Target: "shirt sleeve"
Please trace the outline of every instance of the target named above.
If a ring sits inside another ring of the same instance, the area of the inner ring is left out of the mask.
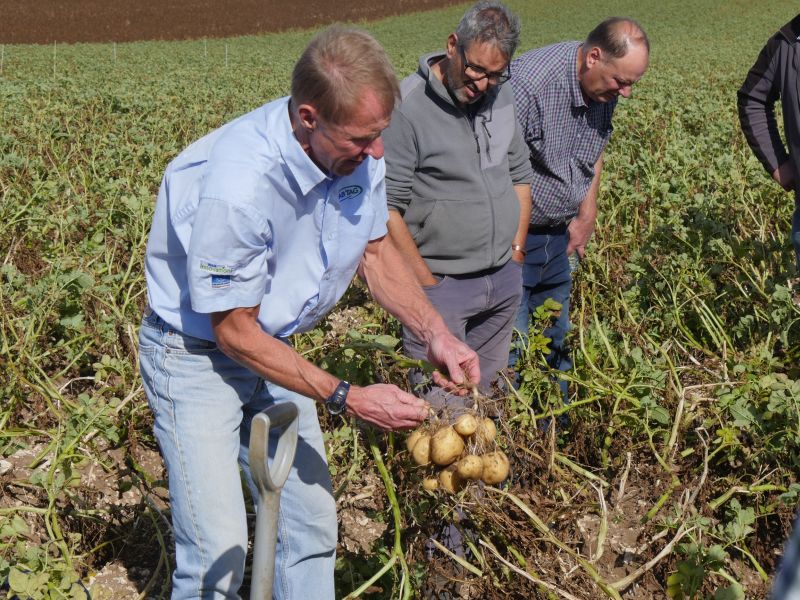
[[[398,211],[402,216],[410,203],[412,196],[411,190],[415,171],[417,166],[418,154],[416,139],[413,128],[409,122],[399,110],[395,110],[388,128],[383,133],[385,151],[386,173],[386,191],[388,208]]]
[[[517,119],[511,144],[509,145],[508,158],[510,174],[514,185],[529,184],[533,181],[533,171],[530,160],[530,153],[528,148],[523,139],[521,127]]]
[[[772,173],[787,159],[788,155],[778,129],[774,106],[779,97],[779,87],[777,79],[777,67],[782,41],[775,35],[764,47],[755,63],[748,73],[746,80],[738,92],[738,111],[742,130],[749,145],[758,159],[768,172]]]
[[[212,313],[236,308],[257,306],[261,303],[271,278],[266,264],[271,252],[271,230],[258,211],[246,205],[234,205],[221,198],[200,198],[189,244],[187,260],[187,275],[192,309],[199,313]]]
[[[524,143],[530,146],[533,141],[541,139],[542,133],[542,129],[540,113],[537,101],[531,85],[523,76],[518,79],[511,79],[515,100],[515,105]]]
[[[385,161],[381,159],[374,162],[377,164],[371,174],[370,186],[371,190],[370,197],[373,207],[375,218],[369,238],[371,240],[379,239],[387,234],[388,211],[387,204],[385,177],[386,172]]]

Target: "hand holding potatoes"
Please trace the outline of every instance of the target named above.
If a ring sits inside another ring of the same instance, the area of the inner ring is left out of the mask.
[[[375,384],[364,387],[351,387],[347,400],[347,406],[348,412],[384,430],[408,429],[416,427],[429,416],[429,405],[423,400],[402,390],[397,386],[389,384]]]

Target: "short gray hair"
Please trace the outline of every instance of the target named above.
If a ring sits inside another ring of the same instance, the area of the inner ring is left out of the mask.
[[[520,31],[520,22],[518,17],[514,14],[502,3],[490,0],[479,2],[465,13],[457,27],[455,33],[461,46],[465,48],[475,42],[492,44],[510,60],[518,46]]]
[[[606,19],[594,28],[588,35],[585,42],[585,48],[599,47],[605,53],[615,59],[624,57],[633,45],[643,45],[649,54],[650,48],[649,39],[640,24],[633,19],[625,17],[611,17]]]
[[[294,67],[291,84],[291,99],[294,107],[307,103],[314,106],[323,120],[336,125],[346,123],[356,112],[360,105],[365,89],[375,93],[387,114],[391,113],[400,96],[399,85],[392,65],[383,48],[371,35],[362,29],[335,24],[317,34],[308,45]]]

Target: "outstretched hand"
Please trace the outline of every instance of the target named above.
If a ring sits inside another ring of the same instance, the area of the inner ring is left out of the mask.
[[[433,336],[428,346],[428,360],[440,369],[444,370],[447,375],[438,370],[433,372],[433,380],[435,384],[441,387],[446,391],[459,395],[465,395],[469,390],[470,386],[479,384],[481,378],[478,354],[464,343],[459,340],[448,331],[445,330]]]

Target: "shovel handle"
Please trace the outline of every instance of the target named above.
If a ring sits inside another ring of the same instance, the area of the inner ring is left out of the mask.
[[[249,450],[250,471],[258,492],[255,536],[253,547],[253,562],[251,574],[251,600],[269,600],[272,596],[278,527],[278,518],[281,490],[289,474],[295,455],[298,438],[298,408],[293,402],[286,402],[281,404],[273,405],[256,415],[252,420]],[[269,432],[271,427],[282,428],[270,470],[268,459]]]
[[[292,401],[271,406],[256,415],[252,421],[249,449],[251,474],[260,494],[266,491],[280,491],[288,476],[294,459],[298,436],[297,407]],[[268,446],[269,432],[271,428],[283,428],[276,448],[271,470],[268,461]]]

